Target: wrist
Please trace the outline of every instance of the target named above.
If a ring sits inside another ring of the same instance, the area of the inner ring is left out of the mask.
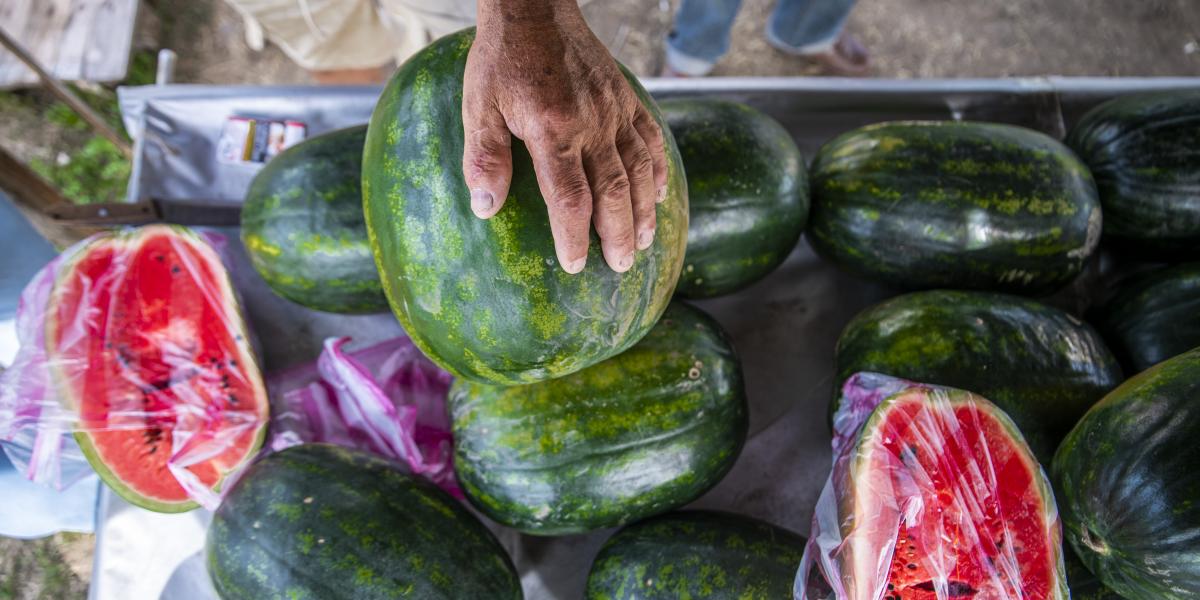
[[[477,28],[482,31],[524,30],[560,26],[566,21],[578,19],[582,21],[582,16],[576,0],[479,0],[477,6]]]

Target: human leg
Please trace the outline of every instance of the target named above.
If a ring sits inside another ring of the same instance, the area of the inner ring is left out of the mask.
[[[721,56],[728,51],[730,43],[730,32],[742,0],[684,0],[676,16],[673,29],[668,38],[666,46],[666,62],[669,70],[682,75],[695,76],[706,75]]]

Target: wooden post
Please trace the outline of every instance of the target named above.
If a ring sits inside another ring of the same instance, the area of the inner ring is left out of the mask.
[[[69,89],[41,66],[35,58],[31,55],[0,27],[0,43],[34,71],[51,92],[76,112],[100,134],[109,140],[128,158],[132,159],[132,149],[129,143],[117,132],[109,126],[107,122]]]

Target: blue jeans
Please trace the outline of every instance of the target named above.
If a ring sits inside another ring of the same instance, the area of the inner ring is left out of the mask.
[[[728,51],[733,22],[742,0],[683,0],[667,43],[667,63],[670,68],[682,74],[696,76],[707,74],[720,57]],[[828,50],[837,39],[856,0],[779,0],[766,26],[765,32],[769,42],[781,50],[798,55],[819,53]]]

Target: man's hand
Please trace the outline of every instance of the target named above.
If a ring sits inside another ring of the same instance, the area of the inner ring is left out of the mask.
[[[463,116],[465,134],[464,175],[471,192],[472,209],[480,218],[490,218],[502,209],[512,177],[511,134],[525,142],[532,158],[538,184],[546,202],[558,259],[565,271],[578,274],[585,266],[592,222],[599,236],[605,260],[614,271],[623,272],[632,267],[635,250],[650,247],[656,227],[655,204],[665,198],[667,175],[662,134],[651,115],[636,96],[605,47],[589,30],[574,0],[479,0],[477,35],[467,61],[464,81]]]

